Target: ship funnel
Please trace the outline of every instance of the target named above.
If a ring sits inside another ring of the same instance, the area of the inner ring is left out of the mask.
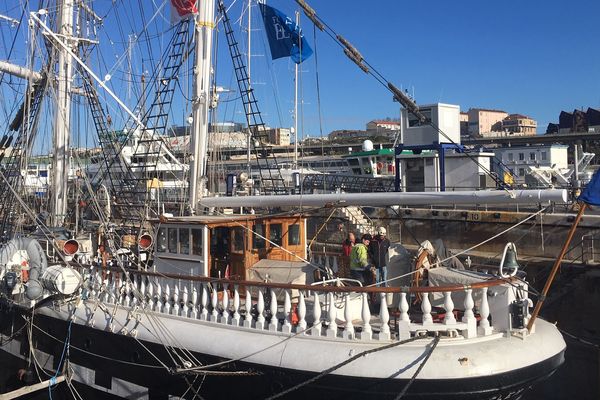
[[[65,242],[63,246],[63,252],[67,255],[73,255],[77,253],[79,251],[80,245],[78,241],[74,239],[70,239]]]
[[[153,238],[150,234],[146,233],[141,235],[138,241],[138,246],[140,250],[148,250],[153,244]]]

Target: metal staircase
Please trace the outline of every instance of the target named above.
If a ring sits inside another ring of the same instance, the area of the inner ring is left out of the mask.
[[[97,183],[110,180],[111,196],[113,200],[112,207],[118,211],[119,217],[132,221],[139,221],[144,219],[148,210],[155,210],[149,206],[153,199],[150,195],[150,189],[160,189],[162,182],[165,178],[183,179],[184,165],[172,155],[163,137],[166,136],[171,106],[180,68],[187,54],[190,20],[182,20],[178,25],[163,57],[164,64],[156,69],[156,73],[151,79],[154,97],[150,106],[141,119],[143,127],[132,119],[126,124],[127,128],[120,132],[111,131],[107,125],[107,117],[98,101],[98,97],[89,79],[84,79],[94,122],[103,151],[104,163],[100,177],[93,179]],[[127,158],[123,157],[122,150],[128,146],[130,153]],[[181,193],[180,198],[186,198],[186,193]],[[146,100],[140,99],[140,103]]]
[[[288,194],[286,184],[281,174],[277,160],[267,145],[269,140],[265,127],[254,93],[243,58],[240,52],[224,3],[220,0],[218,4],[219,11],[221,14],[227,40],[240,93],[246,116],[249,131],[251,135],[251,143],[255,156],[258,169],[260,174],[261,184],[261,192],[265,194]]]
[[[363,211],[360,207],[354,206],[348,206],[340,209],[341,213],[348,219],[353,228],[351,231],[359,232],[362,234],[368,233],[370,234],[374,234],[376,230],[375,224],[373,222]]]
[[[0,141],[0,157],[2,172],[6,181],[1,184],[10,186],[10,188],[6,187],[0,192],[0,243],[11,237],[15,229],[14,221],[18,207],[14,192],[20,193],[23,186],[23,179],[21,172],[24,157],[30,150],[37,131],[36,127],[39,120],[40,110],[47,85],[47,72],[42,72],[42,78],[31,86],[28,90],[23,103],[15,118],[9,126],[9,130],[16,133],[4,135]]]
[[[100,103],[97,92],[87,71],[82,68],[79,68],[87,101],[90,107],[92,119],[97,132],[103,158],[103,165],[98,172],[99,176],[94,177],[92,181],[96,184],[108,182],[110,197],[118,200],[110,207],[116,211],[117,217],[133,221],[138,221],[142,219],[145,213],[142,202],[135,197],[135,191],[129,187],[135,184],[136,180],[131,169],[124,161],[121,155],[122,145],[116,132],[109,129],[107,117]]]

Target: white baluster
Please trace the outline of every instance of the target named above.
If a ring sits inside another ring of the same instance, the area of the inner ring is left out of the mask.
[[[306,330],[307,324],[305,319],[306,315],[306,307],[304,295],[302,291],[300,291],[299,295],[299,299],[297,309],[299,320],[297,327],[297,332],[302,332],[303,335],[307,332],[303,332]]]
[[[198,292],[195,284],[192,287],[192,296],[191,294],[192,302],[192,307],[190,315],[190,318],[197,319],[198,317]]]
[[[142,302],[146,302],[147,290],[146,280],[145,277],[140,277],[140,298]]]
[[[276,295],[274,290],[270,288],[270,307],[271,319],[269,325],[269,330],[272,331],[277,331],[279,326],[279,322],[277,316],[278,307]]]
[[[487,295],[488,287],[481,288],[482,294],[481,306],[480,313],[481,317],[479,326],[478,333],[482,335],[490,335],[492,332],[492,328],[490,325],[488,318],[490,313]]]
[[[466,338],[472,338],[477,336],[477,321],[473,311],[474,303],[472,292],[471,288],[465,290],[464,310],[465,309],[462,321],[467,324],[467,329],[463,330],[463,336]]]
[[[353,339],[355,334],[350,309],[350,299],[349,301],[350,294],[346,293],[344,296],[344,311],[345,327],[343,333],[343,337],[346,339]]]
[[[132,279],[132,282],[130,286],[129,285],[130,290],[131,306],[134,307],[138,304],[139,300],[139,291],[136,284],[135,275],[133,275],[131,279]]]
[[[378,338],[380,340],[389,340],[391,337],[389,323],[389,312],[387,302],[387,298],[386,293],[380,293],[380,311],[381,329]]]
[[[154,282],[150,278],[148,279],[147,290],[148,302],[150,310],[154,311],[155,306],[154,289]]]
[[[318,293],[314,290],[313,317],[314,315],[313,327],[311,330],[311,335],[316,336],[321,336],[321,331],[322,327],[321,320],[321,307],[320,305]]]
[[[207,285],[203,283],[201,285],[201,308],[202,306],[200,317],[201,320],[208,320],[208,312],[207,308],[208,302]]]
[[[237,285],[234,286],[233,308],[233,316],[231,322],[231,324],[235,326],[239,326],[241,321],[241,317],[239,313],[240,301],[239,291]]]
[[[223,312],[221,317],[220,322],[224,324],[228,324],[229,322],[230,317],[229,306],[229,302],[228,285],[224,284],[223,294],[222,299]]]
[[[255,328],[258,329],[262,330],[265,328],[264,307],[264,298],[262,292],[259,287],[258,293],[257,310],[257,319],[255,324]]]
[[[336,311],[335,300],[333,292],[330,292],[328,295],[329,306],[328,313],[328,319],[329,325],[326,334],[329,337],[337,337]]]
[[[171,302],[171,295],[170,286],[167,282],[165,285],[164,296],[164,313],[167,314],[171,314],[172,305]]]
[[[131,284],[129,285],[131,301],[131,305],[134,306],[138,303],[138,299],[136,294],[137,292],[137,284],[136,275],[132,274],[131,279]]]
[[[449,325],[451,325],[456,324],[456,320],[453,312],[454,308],[454,304],[451,296],[451,292],[444,292],[444,306],[446,313],[444,320],[444,324]]]
[[[409,305],[407,299],[407,295],[405,292],[401,292],[400,295],[399,310],[400,308],[400,315],[398,323],[398,340],[404,340],[409,339],[411,336],[410,328],[411,330],[410,318],[408,313],[409,309]]]
[[[159,279],[157,279],[156,282],[157,286],[156,303],[156,311],[159,312],[163,312],[164,302],[163,303],[162,287],[161,283]]]
[[[127,307],[130,306],[131,299],[129,295],[130,295],[130,288],[131,286],[129,281],[125,281],[123,288],[123,302],[122,304]]]
[[[371,316],[368,300],[368,293],[362,293],[362,309],[361,314],[363,325],[362,331],[360,335],[360,339],[368,341],[372,340],[372,329],[370,324]]]
[[[339,268],[338,259],[336,256],[332,256],[332,267],[333,271],[337,273],[339,272]]]
[[[292,329],[291,320],[291,302],[288,290],[284,290],[284,322],[281,328],[282,332],[287,334],[291,333],[291,327]]]
[[[182,300],[183,304],[182,309],[182,316],[187,318],[189,313],[189,304],[188,306],[189,298],[188,290],[187,286],[184,286],[183,291]]]
[[[423,326],[432,325],[433,321],[431,313],[432,307],[429,298],[429,293],[425,292],[426,293],[422,293],[422,304],[421,302],[422,316]]]
[[[252,307],[252,303],[250,290],[246,287],[245,302],[245,316],[244,320],[243,325],[246,328],[251,328],[253,320],[251,312]]]
[[[178,283],[176,282],[174,287],[173,300],[173,314],[178,316],[179,314],[180,316],[180,298],[179,294],[180,294]]]
[[[212,288],[211,301],[212,310],[210,320],[214,322],[218,322],[218,295],[217,286],[215,283]]]

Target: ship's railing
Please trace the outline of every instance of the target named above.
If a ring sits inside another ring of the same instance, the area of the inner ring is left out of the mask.
[[[131,309],[137,307],[156,313],[261,331],[345,340],[402,340],[413,336],[436,332],[452,337],[461,338],[482,337],[514,330],[510,323],[513,298],[499,295],[496,288],[513,289],[519,282],[507,280],[491,280],[465,285],[403,288],[381,287],[318,286],[231,280],[140,271],[126,272],[89,269],[83,272],[86,279],[82,297]],[[418,293],[421,299],[419,306],[409,304]],[[434,309],[432,303],[436,298],[442,305]]]

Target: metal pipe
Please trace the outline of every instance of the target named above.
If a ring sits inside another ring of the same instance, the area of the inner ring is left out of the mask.
[[[284,196],[280,195],[258,196],[220,197],[202,198],[201,205],[207,207],[263,207],[286,206],[314,207],[335,206],[343,207],[348,206],[371,206],[375,207],[401,205],[425,205],[472,204],[533,204],[553,202],[567,202],[567,191],[563,189],[549,189],[543,190],[486,191],[436,192],[397,192],[375,193],[341,193],[297,195]]]

